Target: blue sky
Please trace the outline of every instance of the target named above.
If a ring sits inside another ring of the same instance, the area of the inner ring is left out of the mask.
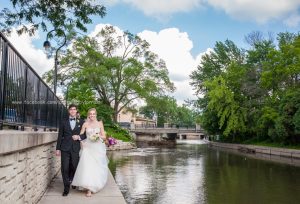
[[[296,15],[294,18],[299,18],[300,0],[252,0],[254,4],[261,4],[260,1],[269,2],[269,6],[267,2],[266,6],[270,7],[278,2],[288,2],[285,4],[290,5],[289,9],[278,10],[265,8],[265,13],[271,12],[267,17],[264,15],[260,18],[268,18],[263,22],[259,22],[259,12],[254,19],[253,16],[246,17],[242,16],[234,16],[234,12],[230,13],[226,12],[225,8],[216,8],[209,3],[203,4],[208,0],[103,0],[96,0],[96,2],[104,2],[107,9],[107,15],[103,18],[93,17],[93,24],[87,26],[90,32],[99,23],[111,24],[117,26],[123,30],[127,30],[133,33],[138,33],[144,30],[159,31],[166,28],[177,28],[182,32],[187,32],[194,45],[192,52],[194,56],[210,47],[213,47],[216,41],[223,41],[227,39],[231,39],[240,46],[246,46],[243,40],[244,36],[252,31],[261,31],[265,33],[270,32],[275,34],[283,31],[298,32],[300,19],[297,20],[297,24],[291,26],[284,22],[292,13]],[[188,3],[196,5],[183,11],[177,7],[169,11],[163,8],[162,11],[146,15],[143,9],[147,9],[146,5],[135,6],[134,2],[142,2],[154,4],[161,4],[158,2],[169,2],[169,4],[181,2],[188,2],[186,3],[179,3],[183,7]],[[0,4],[0,8],[6,7],[10,7],[10,0],[2,0]],[[242,3],[239,10],[249,12],[255,12],[255,7],[247,9],[242,7]],[[233,4],[240,2],[246,2],[251,0],[227,0],[227,1]],[[221,2],[226,0],[211,0],[214,2]],[[43,43],[35,42],[36,46],[38,47]]]
[[[104,2],[107,8],[107,15],[103,18],[93,17],[93,24],[88,25],[88,34],[98,29],[95,25],[102,24],[110,24],[117,27],[122,31],[127,30],[134,34],[138,34],[147,40],[152,45],[151,49],[166,61],[169,71],[171,80],[175,83],[177,90],[173,95],[181,102],[185,99],[190,98],[194,98],[192,89],[189,85],[189,75],[196,67],[200,60],[201,55],[213,48],[216,41],[222,41],[229,39],[233,41],[239,46],[244,48],[247,46],[244,42],[244,36],[253,31],[261,31],[265,34],[272,32],[275,37],[277,33],[286,31],[293,32],[298,32],[300,27],[300,0],[156,0],[96,0],[96,2]],[[11,39],[27,57],[28,61],[38,68],[40,74],[50,68],[49,61],[42,58],[42,44],[45,38],[45,33],[39,32],[35,38],[12,36]],[[7,6],[8,0],[0,1],[0,8]]]
[[[288,13],[292,12],[292,8],[286,13],[278,11],[278,14],[270,14],[265,22],[259,22],[259,15],[256,19],[252,17],[247,18],[229,15],[224,10],[214,8],[208,5],[206,6],[197,6],[187,11],[175,11],[162,17],[162,19],[157,18],[157,14],[147,15],[140,9],[133,6],[127,3],[117,3],[111,6],[107,6],[107,15],[104,19],[94,18],[94,24],[101,23],[109,23],[117,26],[124,30],[128,30],[133,33],[138,33],[144,30],[159,31],[166,28],[177,28],[182,32],[187,32],[194,45],[192,52],[195,55],[206,50],[209,47],[213,47],[216,41],[223,41],[227,39],[231,39],[239,45],[242,46],[246,46],[243,40],[245,35],[253,31],[261,31],[265,33],[271,32],[275,34],[284,31],[297,32],[299,29],[299,24],[291,26],[284,22],[287,17],[288,19]],[[297,14],[300,8],[300,3],[298,3],[298,9],[295,10]],[[277,0],[273,0],[271,4],[276,4]],[[160,1],[151,1],[157,3]],[[93,29],[93,25],[89,27]],[[173,2],[169,0],[170,4]],[[234,3],[235,0],[230,1]],[[267,8],[265,12],[269,11]],[[267,18],[263,16],[262,18]]]

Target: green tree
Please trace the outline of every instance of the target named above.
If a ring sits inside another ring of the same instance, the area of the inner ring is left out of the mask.
[[[44,31],[49,31],[49,27],[53,28],[57,30],[58,36],[62,31],[66,31],[75,28],[85,32],[87,31],[86,24],[92,23],[91,15],[95,15],[103,17],[106,14],[105,7],[102,5],[85,0],[37,0],[33,1],[29,0],[10,0],[13,9],[4,8],[0,13],[0,24],[2,32],[11,32],[12,27],[19,26],[17,29],[18,34],[26,33],[33,34],[40,28]]]
[[[227,66],[231,64],[232,61],[241,62],[244,60],[244,51],[240,49],[230,40],[226,40],[225,42],[217,42],[212,52],[206,54],[202,57],[201,61],[196,70],[192,72],[190,76],[191,80],[190,84],[193,86],[197,94],[205,94],[207,90],[204,84],[206,80],[211,80],[215,77],[226,71]]]
[[[148,100],[146,106],[141,107],[139,111],[147,117],[152,118],[154,118],[154,116],[157,116],[157,122],[158,126],[163,126],[165,122],[166,123],[169,123],[174,125],[183,126],[190,126],[195,125],[195,112],[188,107],[188,105],[184,104],[182,106],[178,106],[176,101],[177,100],[172,97],[168,96],[165,96],[161,97],[156,97]]]
[[[218,134],[222,133],[226,130],[227,135],[236,128],[234,116],[235,115],[234,108],[230,112],[226,106],[229,98],[222,98],[226,91],[231,93],[236,91],[239,93],[235,95],[236,99],[231,98],[232,102],[236,103],[237,97],[240,93],[241,84],[242,80],[241,76],[245,74],[244,67],[240,69],[239,64],[243,64],[245,57],[244,50],[240,49],[230,40],[226,40],[225,42],[217,42],[212,52],[208,53],[203,56],[200,64],[197,68],[190,76],[191,80],[191,84],[194,88],[199,96],[195,103],[195,107],[201,110],[200,122],[203,128],[204,128],[211,134]],[[226,81],[223,87],[219,87],[219,83],[221,78]],[[228,118],[232,119],[230,123],[226,123]],[[229,69],[233,70],[228,74],[226,75]],[[217,100],[221,100],[222,104]]]
[[[200,114],[199,118],[202,126],[209,134],[219,134],[227,136],[232,141],[243,141],[250,138],[258,140],[267,140],[287,144],[295,144],[299,143],[299,117],[300,113],[299,109],[300,103],[299,98],[300,88],[299,84],[300,68],[300,38],[299,34],[287,33],[279,33],[277,37],[277,45],[273,38],[265,39],[261,33],[254,32],[247,35],[246,40],[250,46],[249,50],[244,50],[232,45],[231,47],[237,49],[228,49],[228,43],[217,43],[212,53],[208,54],[203,57],[198,69],[193,72],[191,76],[193,86],[198,92],[199,96],[198,100],[194,103],[196,108],[200,109]],[[236,58],[229,50],[238,50]]]
[[[195,112],[189,108],[185,105],[181,105],[183,106],[178,106],[177,109],[176,120],[172,123],[174,123],[180,126],[191,126],[195,125]]]
[[[159,126],[163,126],[165,122],[166,123],[173,123],[175,116],[176,118],[177,105],[176,101],[177,100],[172,97],[168,96],[161,96],[157,97],[149,97],[147,100],[147,105],[143,107],[140,108],[140,113],[144,114],[146,117],[153,116],[151,117],[156,116],[157,118],[157,125]]]
[[[212,81],[206,83],[209,90],[208,95],[210,100],[208,104],[208,108],[212,110],[216,111],[217,115],[219,118],[219,129],[221,129],[224,125],[225,129],[223,133],[226,137],[231,133],[238,133],[236,132],[242,133],[246,131],[246,127],[245,123],[247,120],[247,109],[242,107],[239,100],[240,96],[231,89],[230,88],[223,77],[219,76]]]
[[[67,99],[68,103],[69,104],[73,103],[78,105],[78,109],[80,110],[80,114],[82,118],[86,118],[87,117],[87,113],[90,108],[96,108],[97,112],[98,119],[101,120],[105,121],[106,124],[111,124],[112,122],[112,117],[113,111],[111,107],[98,100],[97,100],[95,92],[90,88],[88,84],[84,83],[80,83],[79,81],[73,81],[68,84],[68,88],[65,92],[65,98]]]
[[[79,38],[74,42],[72,47],[61,61],[62,68],[60,72],[60,80],[64,80],[67,78],[75,78],[79,83],[86,84],[96,93],[95,97],[104,104],[113,108],[113,119],[116,123],[119,112],[125,107],[129,108],[133,106],[136,99],[148,100],[149,98],[164,95],[165,91],[174,91],[174,84],[169,80],[168,73],[165,62],[149,50],[149,43],[137,36],[131,34],[127,32],[121,35],[111,26],[107,26],[98,33],[96,37],[87,37]],[[46,74],[45,76],[51,76]]]
[[[297,42],[299,35],[291,33],[280,33],[277,38],[278,42],[278,49],[274,48],[270,50],[266,56],[266,58],[263,62],[262,71],[260,81],[261,87],[265,89],[267,93],[264,98],[264,104],[262,107],[262,112],[261,117],[258,121],[259,130],[265,130],[264,134],[269,136],[270,140],[287,144],[293,144],[297,143],[299,135],[298,135],[295,121],[297,121],[297,112],[299,105],[296,93],[300,91],[299,88],[300,59],[299,50],[300,46]],[[272,112],[268,111],[265,110],[272,110]],[[266,118],[268,119],[266,123]]]

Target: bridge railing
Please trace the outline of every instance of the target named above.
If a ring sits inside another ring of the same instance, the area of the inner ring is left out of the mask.
[[[165,129],[172,129],[189,130],[197,130],[196,127],[197,126],[184,126],[172,125],[156,126],[156,124],[134,124],[134,128],[137,129],[152,129],[156,128]]]
[[[196,127],[194,126],[178,126],[179,129],[196,129]]]
[[[3,125],[17,125],[22,127],[27,126],[50,128],[57,128],[60,120],[67,114],[67,109],[59,99],[28,63],[0,31],[0,129],[2,129]]]
[[[152,128],[160,128],[155,125],[157,124],[135,124],[134,127],[136,129]]]

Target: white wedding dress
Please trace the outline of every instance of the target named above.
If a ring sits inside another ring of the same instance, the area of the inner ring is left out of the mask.
[[[85,190],[87,189],[94,193],[99,191],[106,185],[109,170],[108,167],[108,159],[106,155],[106,147],[104,143],[100,141],[94,142],[88,138],[96,133],[100,133],[100,128],[98,127],[96,128],[86,128],[86,133],[87,139],[83,141],[82,148],[80,152],[80,158],[73,180],[72,185],[77,186],[79,190]]]

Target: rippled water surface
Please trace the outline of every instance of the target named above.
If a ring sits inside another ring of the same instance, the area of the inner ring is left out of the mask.
[[[293,166],[249,157],[224,150],[210,148],[201,141],[186,141],[184,142],[179,142],[175,148],[139,148],[135,150],[110,152],[108,156],[110,160],[110,168],[127,202],[140,204],[153,203],[171,204],[208,203],[216,204],[221,203],[252,204],[267,203],[265,204],[282,203],[300,203],[300,167]]]

